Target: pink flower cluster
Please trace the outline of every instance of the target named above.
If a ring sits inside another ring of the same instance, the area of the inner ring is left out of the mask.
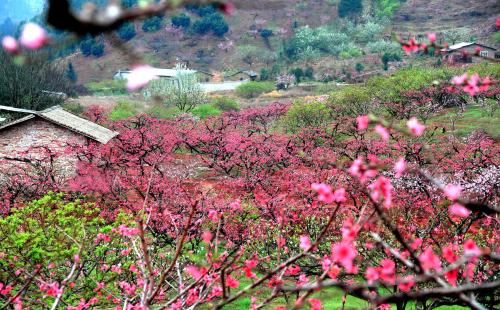
[[[462,75],[453,77],[451,81],[452,84],[458,87],[462,87],[462,90],[467,93],[471,96],[474,96],[482,92],[487,91],[492,82],[489,77],[481,78],[476,72],[470,76],[466,73]]]
[[[318,192],[318,200],[321,202],[328,204],[335,202],[337,203],[341,203],[346,201],[346,197],[345,196],[346,192],[344,188],[339,188],[333,192],[331,186],[324,183],[314,183],[310,186],[314,191]]]

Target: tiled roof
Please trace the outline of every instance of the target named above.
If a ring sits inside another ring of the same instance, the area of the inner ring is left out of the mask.
[[[27,116],[22,118],[0,126],[0,130],[10,127],[36,117],[39,117],[45,120],[66,128],[72,131],[85,136],[101,143],[105,144],[118,135],[118,133],[90,121],[77,116],[71,113],[66,111],[59,106],[52,107],[42,111],[35,111],[20,109],[4,106],[0,106],[0,110],[24,113],[28,114]]]

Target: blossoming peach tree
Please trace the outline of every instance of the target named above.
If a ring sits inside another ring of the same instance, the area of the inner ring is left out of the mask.
[[[327,126],[303,129],[293,134],[280,133],[276,126],[289,107],[285,104],[275,104],[263,108],[247,109],[200,121],[195,119],[158,120],[142,115],[126,121],[110,122],[96,109],[88,111],[91,118],[121,132],[110,144],[67,145],[67,150],[58,154],[49,153],[50,163],[44,156],[25,161],[1,157],[1,165],[16,162],[20,168],[2,179],[2,195],[10,203],[2,206],[3,217],[0,221],[0,303],[1,308],[134,309],[193,309],[201,304],[218,310],[247,297],[251,308],[297,309],[303,307],[322,310],[321,290],[345,305],[348,295],[365,300],[367,307],[388,309],[393,305],[402,310],[412,301],[425,308],[456,304],[476,309],[492,308],[498,304],[498,217],[499,145],[485,134],[477,133],[463,141],[440,135],[437,127],[430,128],[411,115],[403,123],[373,115],[338,118]],[[449,86],[474,96],[497,85],[490,78],[465,75],[452,80]],[[68,179],[58,179],[50,164],[57,156],[74,155],[78,161],[75,175]],[[44,30],[28,24],[23,31],[20,42],[25,48],[38,48],[49,42]],[[129,79],[129,90],[139,89],[153,78],[147,67],[139,67]],[[116,22],[168,8],[163,1],[157,7],[123,11],[115,16]],[[88,23],[101,31],[113,23],[103,25],[71,15],[69,25]],[[22,53],[14,37],[3,40],[4,49],[15,54]],[[409,52],[429,48],[410,42],[402,45]],[[53,5],[68,3],[60,0],[49,2]]]

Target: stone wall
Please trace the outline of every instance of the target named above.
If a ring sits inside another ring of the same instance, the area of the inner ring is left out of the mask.
[[[6,128],[0,131],[0,158],[5,157],[22,160],[26,159],[34,161],[42,159],[46,159],[48,154],[47,149],[54,154],[58,154],[54,166],[60,175],[69,175],[75,170],[76,157],[63,153],[68,143],[75,143],[82,144],[86,143],[87,138],[67,129],[37,117]],[[26,165],[22,161],[10,160],[2,160],[0,163],[0,172],[12,171],[12,167],[21,167],[18,165]]]

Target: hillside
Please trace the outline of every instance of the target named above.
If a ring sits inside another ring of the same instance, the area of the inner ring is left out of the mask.
[[[129,43],[148,64],[160,67],[171,67],[179,60],[186,62],[191,68],[214,72],[248,69],[258,71],[262,68],[270,69],[280,55],[284,41],[292,37],[297,28],[308,25],[313,28],[323,25],[332,25],[345,24],[345,20],[339,18],[337,12],[338,1],[325,1],[321,0],[307,1],[285,1],[281,0],[259,1],[236,1],[237,10],[234,15],[226,17],[230,30],[222,37],[207,35],[202,36],[187,33],[169,26],[172,15],[164,17],[164,27],[157,32],[147,33],[142,31],[140,21],[134,25],[137,34]],[[459,39],[468,39],[472,36],[485,43],[494,44],[491,34],[494,30],[494,18],[500,11],[500,4],[494,0],[487,0],[480,3],[472,1],[413,0],[403,2],[400,9],[396,11],[391,21],[385,25],[384,33],[422,34],[431,31],[439,33],[446,30],[456,31]],[[78,52],[69,56],[66,60],[73,63],[77,71],[80,84],[103,79],[111,79],[117,70],[129,67],[130,62],[121,51],[114,48],[106,41],[105,54],[101,57],[87,57]],[[361,45],[363,55],[348,57],[322,57],[312,61],[284,62],[284,70],[288,70],[296,66],[309,66],[322,69],[314,73],[322,75],[349,70],[353,72],[355,63],[364,63],[367,71],[380,69],[380,55],[374,55]],[[250,46],[257,54],[252,61],[244,61],[241,50]],[[266,42],[258,33],[256,29],[271,29],[274,35]],[[232,47],[225,50],[218,47],[219,43],[226,44],[232,42]],[[372,1],[365,1],[365,13],[370,12]],[[192,20],[198,18],[195,14],[189,13]]]

